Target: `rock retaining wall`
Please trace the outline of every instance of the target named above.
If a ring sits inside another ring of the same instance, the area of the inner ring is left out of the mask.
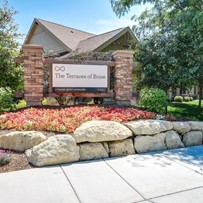
[[[68,134],[60,134],[45,139],[45,136],[38,132],[20,132],[18,131],[2,135],[0,135],[0,148],[4,149],[17,150],[22,151],[26,150],[26,154],[28,158],[29,162],[37,166],[41,166],[66,163],[82,160],[87,160],[118,156],[155,151],[178,148],[203,144],[203,122],[187,121],[189,122],[173,122],[157,120],[142,120],[138,121],[134,121],[121,124],[113,121],[90,121],[83,124],[78,128],[75,131],[72,135]]]

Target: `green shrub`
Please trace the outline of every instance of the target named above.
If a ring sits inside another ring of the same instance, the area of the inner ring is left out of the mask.
[[[46,98],[44,98],[42,102],[42,105],[47,105],[48,103]]]
[[[4,88],[0,88],[0,112],[9,111],[9,110],[13,110],[15,106],[14,104],[13,95],[10,89],[6,88],[8,89]]]
[[[174,101],[177,102],[183,102],[183,97],[181,96],[175,96]]]
[[[1,166],[8,164],[11,160],[11,156],[9,152],[8,154],[8,152],[4,150],[0,150],[0,166]]]
[[[147,110],[159,113],[164,113],[167,102],[167,97],[166,93],[162,90],[157,88],[145,88],[141,90],[140,95],[140,103],[141,107],[146,108]]]
[[[18,109],[25,108],[26,106],[26,101],[24,100],[20,100],[16,105],[17,110]]]
[[[193,102],[193,97],[189,97],[191,102],[192,100]]]
[[[189,102],[190,101],[190,97],[186,96],[185,95],[184,100],[185,102]]]

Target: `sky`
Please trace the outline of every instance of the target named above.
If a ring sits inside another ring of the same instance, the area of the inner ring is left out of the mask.
[[[110,0],[8,0],[8,4],[15,9],[18,13],[14,17],[15,21],[18,25],[18,29],[19,33],[23,34],[27,34],[32,23],[34,18],[38,18],[67,26],[96,34],[98,34],[119,28],[128,26],[132,27],[134,22],[130,20],[133,15],[140,15],[140,13],[146,9],[150,5],[141,5],[132,7],[129,13],[119,19],[113,11],[111,7]],[[23,39],[20,41],[24,41]]]

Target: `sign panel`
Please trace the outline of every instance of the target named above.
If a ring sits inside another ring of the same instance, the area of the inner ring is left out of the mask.
[[[52,92],[56,93],[57,92],[100,92],[102,93],[107,92],[108,86],[108,70],[107,65],[92,65],[70,64],[52,64]]]

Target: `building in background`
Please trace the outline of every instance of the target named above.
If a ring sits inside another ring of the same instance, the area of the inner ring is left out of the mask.
[[[71,53],[79,53],[77,54],[88,52],[105,52],[115,50],[125,50],[129,48],[131,42],[137,40],[132,30],[128,27],[121,28],[97,35],[76,29],[68,27],[51,22],[35,18],[28,33],[24,42],[24,44],[33,44],[42,45],[45,52],[45,56],[51,52],[55,52],[60,58],[65,58]]]

